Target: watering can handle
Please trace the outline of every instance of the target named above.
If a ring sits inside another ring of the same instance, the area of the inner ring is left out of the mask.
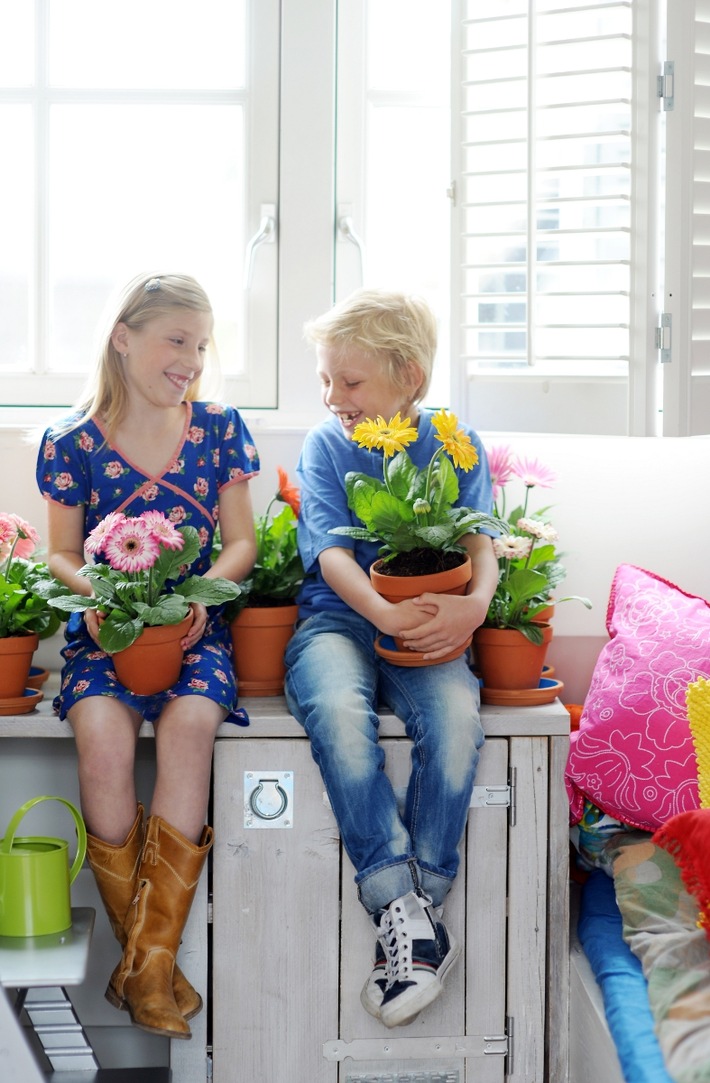
[[[16,832],[24,815],[40,802],[51,800],[55,800],[65,805],[72,815],[75,823],[77,835],[77,850],[69,875],[70,885],[74,880],[84,862],[87,841],[86,828],[82,816],[73,804],[64,798],[56,796],[40,796],[26,802],[15,813],[9,823],[4,837],[0,845],[0,854],[10,854]]]

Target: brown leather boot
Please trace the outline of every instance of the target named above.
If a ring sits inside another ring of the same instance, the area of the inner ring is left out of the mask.
[[[213,832],[209,826],[204,828],[199,845],[193,844],[176,829],[158,816],[150,816],[137,877],[137,889],[124,923],[126,946],[114,985],[117,996],[125,1001],[133,1022],[142,1029],[174,1038],[191,1038],[191,1032],[175,1000],[173,989],[175,958],[204,863],[212,846]]]
[[[139,803],[135,820],[124,842],[119,845],[113,845],[87,833],[87,860],[94,874],[99,892],[113,932],[122,950],[127,942],[123,926],[128,909],[135,894],[136,878],[144,839],[143,806]],[[173,976],[173,991],[178,1008],[185,1019],[192,1019],[203,1007],[202,998],[176,965]],[[106,999],[119,1010],[127,1010],[127,1004],[116,994],[115,983],[120,963],[112,975],[105,993]]]

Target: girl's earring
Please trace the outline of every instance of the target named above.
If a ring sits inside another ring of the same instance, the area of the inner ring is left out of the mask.
[[[127,353],[122,353],[121,356],[123,361],[126,361],[128,357]]]

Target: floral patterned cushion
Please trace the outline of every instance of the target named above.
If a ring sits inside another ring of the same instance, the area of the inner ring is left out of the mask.
[[[652,831],[675,814],[699,806],[697,760],[687,715],[686,696],[688,685],[701,677],[710,678],[710,604],[650,572],[624,563],[615,572],[607,613],[607,627],[610,639],[601,652],[594,671],[577,733],[573,733],[565,776],[573,824],[582,817],[585,797],[611,816],[633,826]]]

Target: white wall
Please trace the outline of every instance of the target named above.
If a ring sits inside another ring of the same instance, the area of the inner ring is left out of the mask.
[[[639,438],[583,436],[484,434],[485,445],[508,444],[517,452],[538,458],[559,474],[554,490],[535,489],[530,510],[551,503],[550,519],[556,526],[568,573],[563,593],[586,595],[594,603],[591,611],[572,601],[558,606],[554,620],[555,634],[548,659],[565,685],[564,702],[582,702],[596,658],[606,639],[605,618],[609,589],[616,565],[623,562],[640,565],[694,593],[710,599],[710,562],[705,555],[710,545],[710,503],[705,494],[710,452],[710,437],[680,438]],[[23,441],[22,429],[0,426],[0,510],[17,512],[31,521],[44,537],[45,511],[34,481],[35,448]],[[293,474],[303,436],[302,429],[273,429],[263,420],[249,417],[249,423],[262,459],[262,474],[252,484],[256,511],[263,511],[277,484],[276,465],[280,465]],[[56,643],[42,645],[45,654],[56,653]]]

